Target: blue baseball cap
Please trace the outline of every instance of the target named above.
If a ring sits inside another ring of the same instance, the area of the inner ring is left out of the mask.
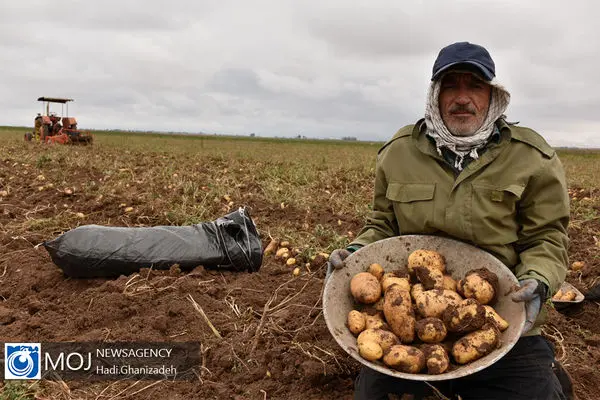
[[[487,50],[481,46],[467,42],[457,42],[441,49],[434,63],[432,73],[432,81],[438,79],[442,73],[452,69],[464,69],[472,71],[478,74],[487,81],[491,81],[495,76],[495,64]]]

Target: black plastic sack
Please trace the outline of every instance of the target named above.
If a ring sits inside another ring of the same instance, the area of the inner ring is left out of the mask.
[[[174,264],[180,265],[182,269],[190,269],[198,266],[226,268],[240,271],[257,272],[262,264],[262,244],[255,225],[246,209],[240,209],[214,221],[188,226],[163,226],[136,228],[110,227],[95,225],[86,225],[71,230],[52,240],[43,243],[53,261],[67,276],[82,278],[128,275],[142,268],[167,269]]]

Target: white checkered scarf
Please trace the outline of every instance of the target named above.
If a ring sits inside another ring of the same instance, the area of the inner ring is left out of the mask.
[[[455,162],[455,168],[462,172],[464,158],[469,154],[474,160],[479,157],[478,150],[484,147],[494,131],[494,124],[497,119],[504,117],[504,113],[510,101],[510,93],[494,79],[488,83],[492,86],[491,98],[488,113],[481,127],[472,136],[456,136],[451,134],[444,123],[441,116],[439,108],[439,94],[441,85],[442,77],[441,78],[431,82],[429,89],[425,115],[425,121],[427,129],[426,134],[434,139],[438,153],[442,155],[441,148],[445,147],[457,155]]]

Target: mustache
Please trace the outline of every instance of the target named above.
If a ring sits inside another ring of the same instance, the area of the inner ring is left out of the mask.
[[[475,116],[476,112],[476,111],[472,105],[453,105],[449,110],[450,113],[469,113]]]

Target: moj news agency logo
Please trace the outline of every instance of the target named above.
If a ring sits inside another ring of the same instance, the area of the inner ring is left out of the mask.
[[[40,379],[40,363],[41,343],[5,343],[4,353],[5,355],[5,364],[4,379]]]

